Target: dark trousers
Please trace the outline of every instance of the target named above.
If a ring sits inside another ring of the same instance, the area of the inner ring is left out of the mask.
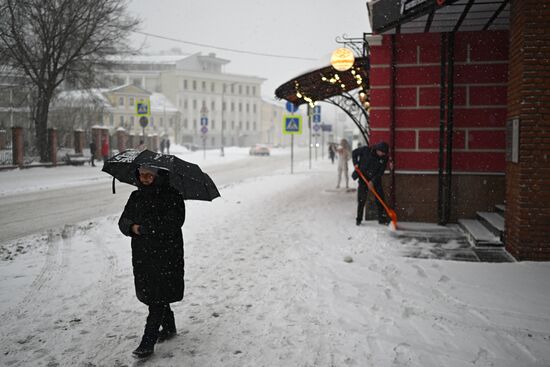
[[[369,192],[367,184],[360,178],[359,179],[358,194],[357,198],[358,202],[357,210],[357,214],[356,221],[362,221]],[[384,222],[386,219],[384,208],[377,198],[375,201],[377,206],[378,220],[380,222]],[[384,193],[381,182],[381,180],[372,181],[375,189],[380,197],[385,201]]]
[[[158,337],[160,327],[163,323],[165,316],[173,315],[169,304],[154,304],[149,306],[149,314],[148,314],[145,328],[144,337],[150,338],[152,340],[156,341]]]
[[[95,159],[95,155],[92,153],[90,161],[91,166],[95,166],[94,159]]]

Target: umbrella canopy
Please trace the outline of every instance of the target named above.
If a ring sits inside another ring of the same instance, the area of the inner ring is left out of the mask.
[[[169,180],[169,184],[180,192],[185,200],[199,200],[210,201],[220,196],[219,192],[211,178],[207,174],[202,171],[198,165],[185,161],[172,155],[166,155],[146,150],[142,151],[134,150],[126,150],[112,157],[105,161],[102,170],[122,182],[137,186],[138,182],[136,171],[139,166],[145,165],[168,171]]]

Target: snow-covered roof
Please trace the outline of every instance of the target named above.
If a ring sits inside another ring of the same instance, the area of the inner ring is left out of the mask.
[[[151,110],[155,112],[178,112],[178,108],[173,104],[170,101],[164,94],[154,92],[150,97]]]
[[[189,56],[189,54],[179,54],[177,55],[145,55],[123,56],[118,56],[110,57],[109,60],[113,62],[121,63],[138,64],[171,64],[175,65],[177,61],[183,60]]]
[[[108,89],[102,88],[91,88],[93,89],[75,90],[69,90],[60,92],[57,97],[53,104],[53,107],[68,107],[73,106],[76,104],[83,106],[97,106],[110,107],[111,105],[109,101],[103,93],[109,90]]]

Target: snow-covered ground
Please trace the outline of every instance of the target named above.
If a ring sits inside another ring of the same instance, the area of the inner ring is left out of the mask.
[[[310,171],[306,161],[296,165],[294,175],[281,171],[248,179],[221,189],[222,196],[211,203],[188,201],[184,229],[186,265],[186,293],[183,301],[174,305],[179,336],[156,347],[155,355],[144,363],[133,359],[129,353],[139,344],[147,310],[134,296],[129,240],[117,231],[117,215],[94,219],[2,244],[14,248],[23,247],[27,250],[9,260],[0,261],[1,365],[6,366],[270,366],[550,366],[550,264],[529,262],[497,264],[461,262],[403,257],[414,246],[425,248],[430,245],[397,237],[390,230],[371,221],[355,227],[355,193],[335,189],[336,167],[327,161],[316,161]],[[35,168],[27,172],[38,172],[30,181],[36,190],[46,169]],[[61,173],[66,167],[48,169]],[[209,163],[196,160],[202,167]]]

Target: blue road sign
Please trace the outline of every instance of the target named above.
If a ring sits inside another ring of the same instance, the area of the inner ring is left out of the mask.
[[[320,124],[317,124],[313,126],[313,128],[316,132],[320,130],[321,129]]]
[[[314,114],[313,117],[313,123],[320,123],[321,121],[321,115],[319,114]]]
[[[204,125],[201,129],[202,134],[206,134],[208,132],[208,128],[205,126]]]
[[[203,116],[203,117],[200,118],[200,122],[201,126],[207,126],[208,124],[208,118]]]
[[[286,104],[286,110],[291,113],[293,113],[297,111],[298,110],[298,106],[295,105],[291,102],[287,101]]]
[[[302,117],[299,115],[287,115],[283,117],[283,134],[302,134]]]
[[[314,106],[313,110],[313,114],[316,115],[320,115],[321,113],[321,106],[317,105],[315,106]]]

